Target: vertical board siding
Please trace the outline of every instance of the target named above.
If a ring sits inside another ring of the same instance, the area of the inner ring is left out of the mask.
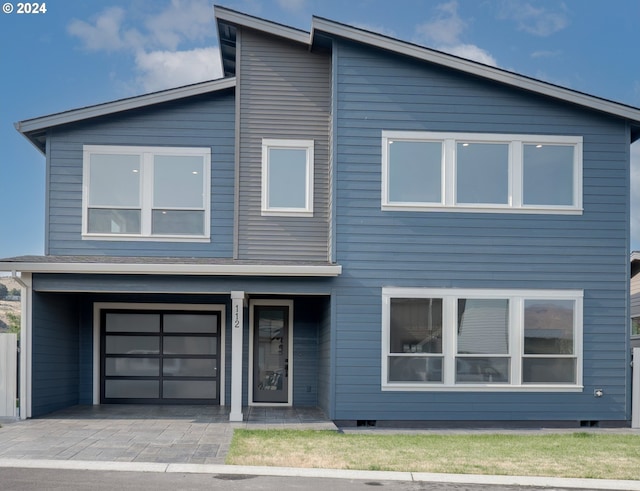
[[[337,99],[336,129],[337,229],[336,261],[344,267],[336,294],[336,419],[413,420],[623,420],[628,419],[629,388],[627,316],[628,280],[628,130],[623,121],[425,63],[416,62],[344,42],[337,42],[333,54],[337,56],[334,95]],[[584,289],[584,391],[578,393],[474,392],[381,392],[381,290],[383,286],[462,288]],[[381,212],[381,130],[581,135],[584,139],[584,213],[580,216],[536,214]],[[604,398],[593,398],[593,389],[604,388]]]
[[[74,405],[79,404],[79,331],[77,306],[73,295],[40,293],[35,290],[33,294],[32,345],[32,416],[37,417],[50,412]]]
[[[240,171],[238,248],[240,259],[295,260],[328,260],[329,155],[330,69],[330,57],[309,52],[307,48],[244,29],[239,44],[241,50],[239,76],[240,120]],[[313,217],[291,217],[261,216],[262,138],[285,139],[313,139],[315,144]]]
[[[234,167],[235,116],[234,94],[231,90],[141,109],[51,130],[49,136],[47,217],[48,221],[47,252],[53,255],[76,255],[232,257],[233,231]],[[82,240],[82,197],[83,147],[87,144],[98,145],[177,146],[211,147],[211,243],[131,241],[117,240],[112,241]]]

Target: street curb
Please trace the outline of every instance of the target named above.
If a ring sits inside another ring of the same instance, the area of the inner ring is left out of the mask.
[[[406,472],[305,468],[245,466],[237,465],[160,463],[142,462],[129,462],[19,459],[0,458],[0,467],[105,471],[176,473],[192,473],[226,475],[244,475],[290,477],[351,479],[358,480],[431,482],[438,483],[499,485],[560,488],[572,488],[623,491],[640,491],[640,481],[519,476],[508,476]]]

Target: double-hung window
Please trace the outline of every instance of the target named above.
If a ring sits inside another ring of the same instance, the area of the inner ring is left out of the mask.
[[[568,136],[416,132],[382,131],[382,210],[554,213],[577,214],[582,213],[582,137]]]
[[[382,323],[382,388],[386,390],[581,390],[582,291],[562,290],[485,290],[410,288],[383,288]]]
[[[262,215],[269,216],[313,216],[314,151],[314,140],[288,140],[262,139]]]
[[[84,239],[155,240],[210,240],[210,180],[211,150],[206,148],[110,146],[86,145],[83,150],[83,235]]]

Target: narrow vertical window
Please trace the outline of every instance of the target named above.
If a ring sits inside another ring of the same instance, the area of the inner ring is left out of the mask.
[[[262,145],[262,214],[276,216],[313,216],[313,200],[314,142],[310,140],[274,140],[264,139]]]

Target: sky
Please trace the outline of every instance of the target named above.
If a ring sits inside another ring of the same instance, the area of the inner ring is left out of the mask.
[[[221,77],[221,70],[212,0],[53,0],[41,3],[38,13],[18,13],[19,2],[4,2],[0,18],[0,258],[44,253],[45,157],[15,129],[14,123],[30,118]],[[312,14],[471,59],[624,104],[640,107],[640,64],[637,53],[637,35],[640,18],[640,0],[394,0],[218,0],[216,4],[293,27],[310,30]],[[631,147],[631,250],[640,250],[640,141]]]

